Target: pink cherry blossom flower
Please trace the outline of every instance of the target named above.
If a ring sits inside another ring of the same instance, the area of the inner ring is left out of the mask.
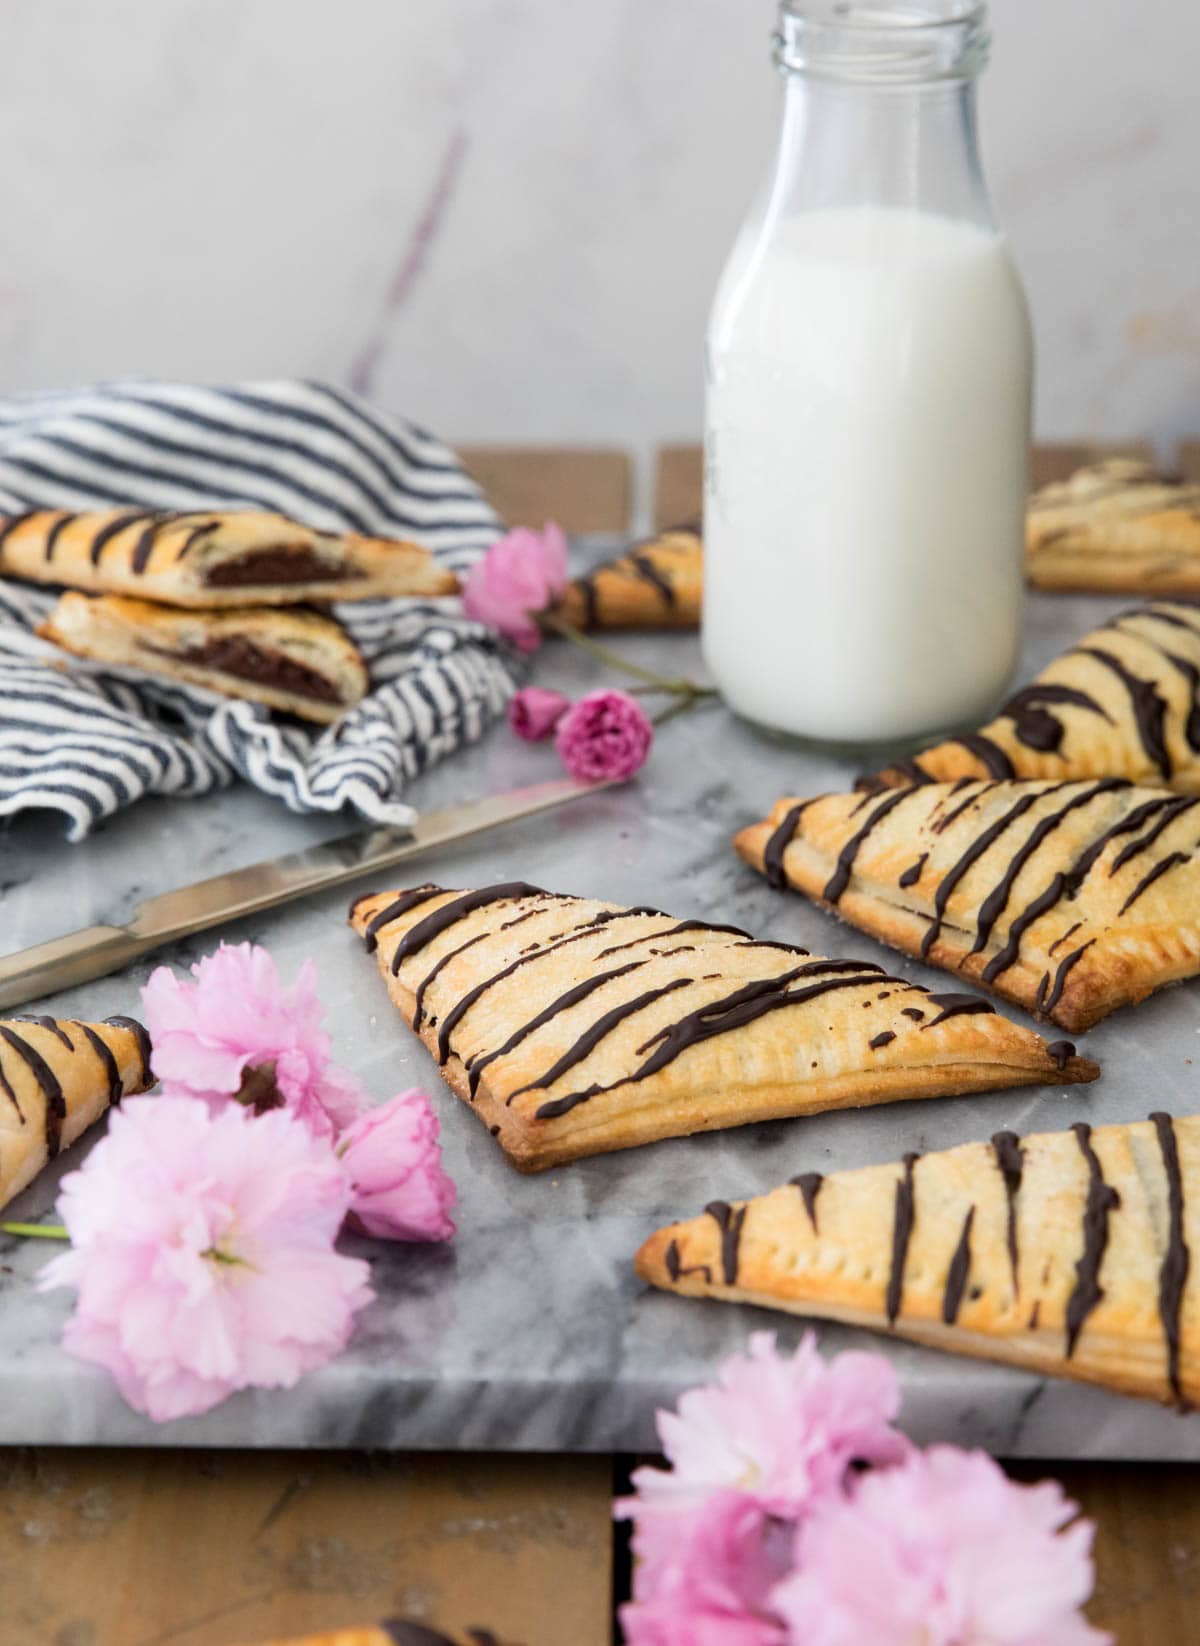
[[[811,1646],[1094,1646],[1113,1638],[1087,1624],[1079,1609],[1092,1590],[1091,1524],[1073,1518],[1077,1510],[1053,1481],[1030,1487],[1011,1482],[988,1456],[943,1446],[912,1453],[900,1468],[864,1473],[843,1497],[826,1499],[798,1529],[796,1572],[776,1589],[772,1602],[790,1627],[790,1639]]]
[[[560,525],[548,521],[541,532],[521,527],[506,534],[470,569],[463,588],[463,609],[468,616],[498,630],[522,650],[530,653],[540,645],[541,633],[533,617],[553,605],[567,583],[567,543]]]
[[[337,1154],[352,1184],[350,1224],[373,1237],[406,1241],[436,1241],[452,1239],[456,1227],[449,1213],[457,1197],[454,1183],[442,1168],[438,1121],[427,1095],[412,1088],[360,1115],[338,1140]]]
[[[128,1403],[157,1422],[204,1412],[237,1389],[287,1387],[341,1351],[350,1336],[354,1314],[371,1299],[367,1264],[336,1253],[333,1242],[349,1207],[350,1183],[330,1147],[286,1109],[256,1116],[232,1104],[215,1111],[195,1098],[131,1099],[112,1114],[109,1129],[80,1168],[63,1179],[59,1205],[73,1248],[41,1271],[40,1287],[74,1286],[77,1306],[62,1335],[68,1352],[109,1369]]]
[[[643,1505],[681,1497],[691,1503],[720,1489],[745,1493],[768,1514],[795,1521],[818,1499],[840,1489],[852,1462],[895,1464],[907,1454],[908,1443],[891,1425],[900,1407],[899,1385],[888,1360],[877,1354],[847,1351],[825,1361],[817,1351],[815,1335],[807,1333],[791,1357],[777,1351],[774,1333],[753,1333],[747,1354],[727,1358],[714,1382],[685,1392],[675,1413],[659,1411],[656,1425],[671,1471],[642,1468],[632,1478],[638,1495],[618,1505],[618,1511],[638,1517]]]
[[[318,1135],[331,1138],[335,1129],[349,1124],[368,1102],[355,1077],[330,1062],[331,1040],[320,1026],[323,1010],[317,995],[316,965],[306,961],[292,987],[282,987],[273,958],[263,948],[249,944],[223,946],[191,967],[194,983],[185,982],[164,966],[154,970],[142,991],[144,1015],[153,1045],[152,1067],[162,1084],[163,1095],[199,1096],[215,1106],[235,1097],[258,1113],[285,1104]]]
[[[592,782],[630,777],[643,766],[649,753],[654,734],[652,724],[635,698],[619,690],[603,689],[589,694],[570,707],[558,722],[556,733],[556,748],[569,773],[581,781]]]
[[[508,716],[510,727],[516,735],[527,741],[542,741],[549,738],[564,713],[570,706],[570,699],[557,691],[536,687],[527,687],[518,691],[509,703]]]
[[[635,1535],[635,1599],[620,1612],[627,1646],[785,1646],[787,1636],[779,1619],[769,1609],[769,1593],[790,1568],[793,1541],[789,1524],[771,1521],[759,1504],[743,1493],[717,1491],[697,1506],[673,1502],[658,1504],[638,1519]]]

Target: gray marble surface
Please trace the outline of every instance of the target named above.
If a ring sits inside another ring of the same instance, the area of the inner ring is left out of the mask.
[[[448,1166],[460,1187],[459,1236],[449,1249],[357,1244],[371,1258],[378,1299],[362,1317],[348,1353],[289,1392],[243,1393],[205,1417],[155,1427],[127,1409],[105,1375],[62,1354],[57,1342],[71,1297],[31,1289],[46,1247],[0,1236],[0,1443],[610,1450],[652,1447],[654,1410],[709,1373],[755,1329],[773,1328],[791,1345],[805,1328],[790,1317],[650,1293],[632,1273],[631,1254],[657,1224],[696,1212],[708,1199],[751,1196],[807,1168],[828,1171],[984,1137],[1004,1125],[1020,1131],[1143,1117],[1153,1106],[1184,1114],[1196,1108],[1197,985],[1183,986],[1109,1020],[1086,1038],[1105,1073],[1094,1087],[1021,1091],[848,1112],[675,1140],[524,1179],[507,1166],[479,1121],[442,1086],[432,1062],[386,1001],[377,972],[345,925],[342,891],[229,929],[221,935],[267,943],[286,977],[315,954],[338,1054],[380,1098],[415,1083],[436,1094]],[[728,921],[828,953],[861,954],[930,984],[936,976],[841,928],[799,899],[774,893],[732,855],[729,837],[780,794],[844,785],[854,766],[771,743],[711,704],[666,725],[638,781],[431,856],[407,872],[462,887],[521,877],[554,889]],[[5,951],[93,921],[122,920],[140,897],[345,831],[349,821],[295,817],[246,788],[205,801],[147,801],[80,846],[68,847],[44,819],[22,818],[0,832]],[[904,1424],[915,1437],[979,1444],[1008,1457],[1200,1458],[1200,1419],[1058,1381],[902,1345],[872,1334],[819,1326],[823,1347],[868,1346],[890,1355],[904,1381]],[[502,725],[479,746],[428,774],[411,794],[427,808],[557,774],[553,748],[519,745]],[[1030,605],[1026,665],[1031,670],[1113,607],[1112,601],[1040,598]],[[44,1008],[78,1018],[133,1011],[149,964],[57,997]],[[535,678],[574,691],[596,682],[601,671],[565,645],[545,649]],[[646,637],[618,644],[672,672],[700,668],[694,639]],[[52,1208],[57,1177],[81,1156],[77,1149],[14,1202],[9,1217],[40,1218]],[[166,950],[159,958],[181,967],[215,943],[216,935]]]

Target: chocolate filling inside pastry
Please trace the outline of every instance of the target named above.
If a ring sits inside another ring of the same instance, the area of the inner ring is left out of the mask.
[[[257,549],[214,565],[206,571],[204,581],[211,587],[232,587],[351,580],[361,578],[364,574],[354,567],[324,559],[308,546],[282,546]]]
[[[181,662],[191,663],[324,703],[337,704],[342,701],[336,685],[319,671],[297,662],[278,651],[258,646],[243,636],[232,635],[212,638],[197,646],[179,650],[145,644],[144,649]]]

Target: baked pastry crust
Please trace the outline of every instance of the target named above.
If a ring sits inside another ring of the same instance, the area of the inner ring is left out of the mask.
[[[1150,463],[1129,458],[1115,458],[1080,468],[1067,479],[1043,487],[1031,497],[1027,517],[1026,560],[1029,582],[1043,589],[1200,595],[1200,484],[1161,476]]]
[[[63,510],[35,510],[0,520],[0,573],[100,593],[128,594],[177,606],[201,608],[359,600],[377,596],[433,596],[457,592],[458,579],[438,567],[427,550],[412,543],[310,529],[279,514],[249,510],[189,512],[127,510],[75,513]]]
[[[155,1082],[150,1067],[150,1043],[144,1027],[130,1018],[114,1017],[100,1023],[32,1016],[0,1019],[0,1208],[14,1198],[58,1152],[72,1144],[113,1102],[148,1089]]]
[[[655,1232],[636,1255],[637,1272],[653,1285],[690,1295],[748,1302],[896,1333],[920,1343],[1110,1387],[1126,1393],[1182,1403],[1200,1400],[1200,1267],[1189,1255],[1200,1252],[1200,1118],[1157,1115],[1147,1121],[1016,1138],[1013,1133],[898,1162],[831,1174],[807,1173],[765,1196],[731,1206],[715,1201],[702,1216]]]
[[[217,612],[183,611],[120,596],[91,597],[69,590],[37,632],[71,653],[105,663],[141,669],[256,702],[318,722],[330,723],[369,691],[369,676],[360,652],[345,630],[333,619],[301,608],[236,608]]]
[[[700,532],[689,525],[669,528],[569,584],[558,606],[559,613],[577,628],[655,629],[660,628],[695,628],[699,626],[703,583],[703,552]]]
[[[1118,1007],[1141,1000],[1166,984],[1200,974],[1200,799],[1103,780],[1066,783],[965,781],[871,794],[832,794],[812,800],[779,799],[768,818],[744,830],[734,840],[738,853],[777,887],[790,886],[888,944],[986,987],[1072,1032],[1083,1032]]]
[[[402,1619],[389,1619],[376,1626],[355,1627],[266,1642],[261,1646],[517,1646],[512,1642],[506,1642],[487,1628],[471,1627],[450,1636],[426,1624]]]
[[[350,922],[375,952],[392,1001],[438,1061],[448,1085],[473,1107],[518,1170],[536,1171],[586,1156],[705,1130],[907,1098],[1091,1080],[1097,1065],[1000,1017],[978,996],[933,994],[868,962],[823,959],[785,944],[754,940],[743,932],[643,909],[547,893],[519,882],[465,892],[427,886],[366,896],[352,906]]]
[[[1121,776],[1138,783],[1157,784],[1189,793],[1200,793],[1200,608],[1176,602],[1159,602],[1119,614],[1051,662],[1032,683],[1014,694],[995,719],[976,733],[947,739],[910,760],[899,761],[862,785],[874,787],[965,778],[1074,778]]]

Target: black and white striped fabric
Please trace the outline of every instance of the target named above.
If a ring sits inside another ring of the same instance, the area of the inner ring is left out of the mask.
[[[46,807],[64,815],[68,839],[79,841],[102,819],[148,794],[198,796],[242,778],[296,810],[336,811],[348,806],[372,822],[403,826],[417,815],[398,795],[408,780],[481,733],[511,696],[521,664],[495,634],[462,616],[455,601],[375,600],[337,605],[335,611],[366,657],[373,685],[368,699],[320,733],[271,716],[264,708],[130,670],[112,670],[70,659],[32,634],[56,598],[41,588],[0,580],[0,816]],[[383,415],[357,397],[322,383],[291,381],[218,388],[133,381],[0,399],[0,513],[33,507],[100,508],[122,505],[185,510],[246,506],[278,511],[314,527],[408,538],[426,545],[442,565],[461,572],[496,538],[501,524],[449,449],[421,428]]]

